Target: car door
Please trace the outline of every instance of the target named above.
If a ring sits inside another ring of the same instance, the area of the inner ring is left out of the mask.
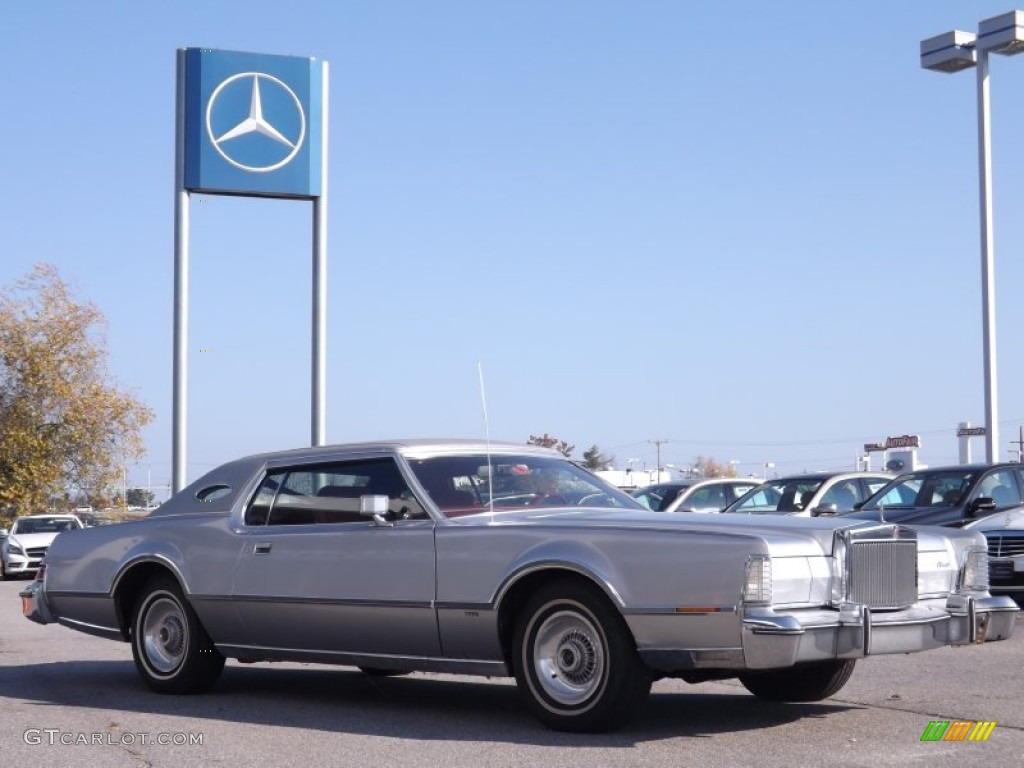
[[[252,646],[307,651],[427,656],[439,656],[440,646],[434,607],[435,589],[434,524],[410,491],[392,458],[280,469],[268,472],[244,514],[241,535],[245,538],[235,574],[232,594]],[[392,520],[384,525],[359,514],[359,496],[388,495]]]
[[[1008,467],[1001,467],[985,473],[971,493],[965,508],[965,520],[968,521],[1019,506],[1023,503],[1021,489],[1018,483],[1018,474],[1016,470]],[[994,510],[971,510],[971,503],[977,498],[992,498],[996,505]]]

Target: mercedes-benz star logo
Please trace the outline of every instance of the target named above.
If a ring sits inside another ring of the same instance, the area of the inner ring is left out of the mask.
[[[300,100],[289,86],[279,79],[266,73],[246,72],[229,76],[215,88],[208,101],[206,113],[206,128],[210,142],[223,159],[234,167],[251,172],[270,172],[285,166],[296,156],[305,138],[305,116]],[[275,127],[264,116],[261,80],[274,102]],[[248,115],[235,123],[225,122],[225,115],[232,119],[244,115],[245,79],[251,79],[251,93],[248,100]],[[280,114],[287,105],[293,105],[295,114]],[[233,126],[218,135],[214,128],[215,122],[221,129],[225,125]],[[218,98],[224,103],[218,108]]]

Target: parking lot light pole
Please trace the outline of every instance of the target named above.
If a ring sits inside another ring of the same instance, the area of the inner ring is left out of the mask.
[[[977,36],[957,30],[923,40],[920,45],[921,66],[932,71],[952,73],[975,67],[977,71],[977,95],[980,223],[983,321],[983,356],[986,432],[986,462],[991,463],[998,461],[998,419],[996,385],[995,318],[994,297],[994,262],[990,132],[989,76],[989,52],[1009,55],[1024,52],[1024,11],[1013,11],[981,22]]]

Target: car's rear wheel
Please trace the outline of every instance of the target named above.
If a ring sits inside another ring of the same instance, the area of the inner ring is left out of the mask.
[[[131,645],[136,666],[142,678],[151,689],[160,693],[182,694],[202,692],[212,686],[221,674],[225,658],[217,651],[176,581],[169,577],[158,577],[149,581],[142,589],[134,611],[131,632]]]
[[[797,666],[789,669],[747,673],[739,676],[740,682],[752,693],[760,698],[773,701],[794,702],[808,702],[819,701],[835,694],[847,683],[855,668],[855,660],[833,660]]]
[[[524,605],[514,636],[513,661],[518,686],[535,716],[552,729],[577,732],[603,732],[622,726],[630,719],[649,692],[652,678],[650,671],[640,660],[634,641],[621,615],[597,589],[579,581],[559,580],[543,586]]]

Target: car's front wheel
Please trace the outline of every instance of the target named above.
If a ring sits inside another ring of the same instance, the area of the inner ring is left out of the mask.
[[[217,651],[176,581],[169,577],[159,577],[148,582],[142,589],[134,611],[131,630],[131,645],[136,666],[143,679],[150,688],[160,693],[183,694],[200,692],[209,688],[216,682],[224,666],[224,657]]]
[[[740,681],[751,693],[761,698],[772,701],[795,702],[808,702],[819,701],[835,694],[847,683],[855,668],[855,660],[833,660],[798,666],[787,669],[762,672],[753,672],[738,676]]]
[[[634,641],[621,615],[597,589],[579,581],[559,580],[543,586],[525,604],[516,628],[513,651],[513,660],[517,684],[534,715],[552,729],[577,732],[602,732],[625,725],[651,690],[651,673],[639,658]]]

